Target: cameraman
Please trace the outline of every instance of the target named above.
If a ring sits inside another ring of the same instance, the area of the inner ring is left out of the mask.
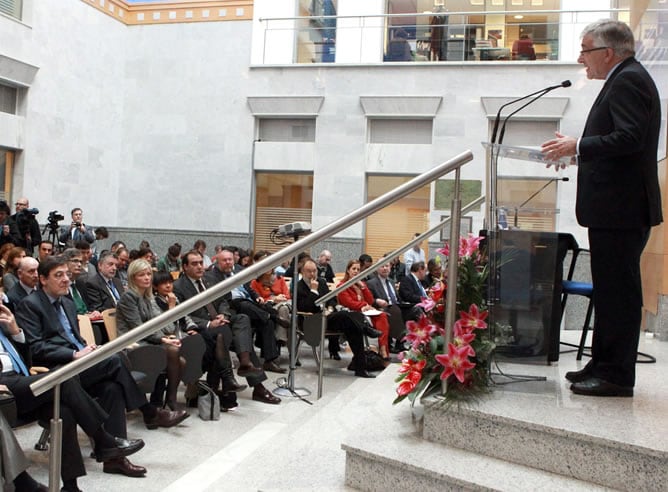
[[[21,241],[16,223],[10,216],[11,211],[6,201],[0,199],[0,224],[2,228],[0,231],[0,246],[9,243],[16,245]]]
[[[30,256],[33,252],[33,248],[39,245],[42,239],[39,225],[35,217],[40,212],[36,209],[30,209],[29,201],[26,197],[21,197],[16,201],[15,206],[16,213],[11,217],[15,222],[17,226],[19,234],[19,241],[16,245],[25,248]]]
[[[71,210],[72,223],[68,226],[61,227],[61,232],[59,236],[59,242],[67,244],[73,244],[79,241],[85,241],[91,244],[95,242],[95,238],[93,234],[93,227],[87,227],[83,222],[83,213],[81,208],[75,208]]]

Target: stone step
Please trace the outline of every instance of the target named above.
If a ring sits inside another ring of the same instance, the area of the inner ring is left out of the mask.
[[[512,369],[548,376],[546,382],[523,382],[523,389],[497,389],[471,407],[446,406],[433,400],[425,404],[423,437],[433,442],[492,457],[616,489],[652,491],[666,490],[668,479],[668,453],[665,418],[656,413],[657,409],[647,410],[648,404],[656,405],[656,395],[647,388],[647,399],[643,386],[636,387],[636,398],[596,398],[573,395],[556,368],[523,366]]]
[[[341,446],[346,452],[346,485],[358,490],[371,492],[404,489],[408,483],[411,490],[442,492],[446,490],[509,491],[516,492],[545,490],[594,491],[607,489],[582,481],[462,450],[422,439],[419,435],[407,435],[403,433],[385,438],[375,433],[360,440],[348,441]]]

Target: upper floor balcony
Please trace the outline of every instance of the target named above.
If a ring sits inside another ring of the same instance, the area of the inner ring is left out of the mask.
[[[298,0],[298,16],[281,16],[278,9],[255,4],[252,65],[424,63],[512,62],[576,62],[580,49],[580,33],[585,26],[596,20],[609,17],[631,24],[636,36],[638,58],[645,60],[668,60],[668,6],[663,0],[652,0],[639,17],[630,7],[591,9],[595,6],[626,3],[605,1],[579,2],[540,0],[470,0],[466,1],[420,0],[409,2],[402,0],[372,0],[367,3],[347,0]],[[544,8],[548,3],[557,5],[578,4],[570,10]]]

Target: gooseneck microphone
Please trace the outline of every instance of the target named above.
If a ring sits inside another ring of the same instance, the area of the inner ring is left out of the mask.
[[[495,144],[501,118],[501,111],[508,106],[537,95],[539,96],[533,99],[505,118],[504,123],[514,114],[544,95],[553,90],[561,87],[566,88],[572,86],[570,80],[565,80],[559,84],[542,89],[522,97],[513,100],[501,105],[496,115],[491,140],[491,144]],[[499,143],[501,143],[502,137],[499,138]]]
[[[569,181],[569,177],[565,177],[561,178],[549,178],[546,183],[522,203],[514,209],[514,227],[518,229],[518,213],[520,209],[521,209],[529,202],[539,194],[552,183],[556,181],[560,181],[567,182]]]

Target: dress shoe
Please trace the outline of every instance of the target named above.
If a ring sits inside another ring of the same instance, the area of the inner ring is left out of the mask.
[[[148,429],[152,430],[161,427],[169,428],[177,425],[190,416],[185,410],[177,411],[171,411],[164,409],[157,409],[156,414],[153,418],[144,418],[144,421]]]
[[[123,457],[128,456],[138,451],[143,448],[145,443],[142,439],[126,439],[115,437],[114,439],[115,443],[115,447],[96,447],[95,452],[94,450],[96,462],[106,462],[110,460]]]
[[[341,360],[341,358],[338,352],[330,352],[330,359],[336,360],[339,361]]]
[[[240,366],[237,370],[237,375],[240,377],[244,377],[252,375],[257,375],[262,373],[262,369],[254,367],[255,366],[249,365],[247,366]]]
[[[253,391],[252,399],[263,403],[272,404],[279,404],[281,401],[281,399],[275,396],[265,388],[263,388],[260,390],[257,389]]]
[[[363,369],[364,370],[357,370],[355,371],[355,375],[356,377],[367,378],[375,378],[376,376]]]
[[[633,397],[633,387],[623,386],[608,382],[599,378],[594,377],[590,377],[583,381],[577,382],[572,384],[570,389],[576,394],[589,396],[628,397]]]
[[[282,368],[273,360],[271,361],[266,361],[263,365],[263,370],[269,372],[280,373],[282,374],[286,372],[286,369]]]
[[[222,388],[224,393],[233,392],[241,392],[245,390],[248,386],[244,384],[239,384],[232,376],[231,378],[223,378],[222,383]]]
[[[576,383],[581,382],[592,377],[591,370],[590,366],[588,365],[582,369],[578,371],[570,371],[565,374],[565,378],[572,383]]]
[[[381,331],[377,330],[370,326],[366,324],[365,324],[363,328],[363,334],[371,338],[378,338],[383,334]]]
[[[130,477],[143,477],[147,471],[145,467],[134,465],[126,457],[123,457],[104,462],[103,469],[103,473],[120,474]]]

